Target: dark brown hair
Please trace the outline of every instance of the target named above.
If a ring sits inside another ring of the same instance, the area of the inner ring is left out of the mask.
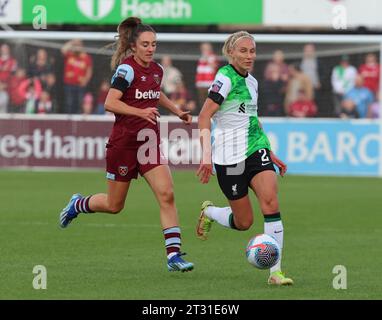
[[[128,56],[132,53],[131,49],[133,44],[135,44],[140,34],[147,31],[152,32],[155,34],[155,30],[151,26],[146,24],[142,24],[141,19],[136,17],[129,17],[123,21],[119,24],[117,29],[118,33],[116,45],[117,45],[116,50],[112,57],[111,64],[112,69],[115,69],[121,62],[124,58]]]

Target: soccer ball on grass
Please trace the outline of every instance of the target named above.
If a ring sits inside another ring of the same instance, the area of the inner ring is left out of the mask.
[[[266,234],[259,234],[249,240],[246,249],[246,255],[248,262],[257,268],[262,269],[268,269],[276,265],[280,258],[280,247],[277,241],[272,237]]]

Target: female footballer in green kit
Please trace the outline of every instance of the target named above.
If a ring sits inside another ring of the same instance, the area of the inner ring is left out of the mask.
[[[248,186],[253,190],[258,200],[264,219],[264,232],[277,240],[281,249],[283,245],[283,228],[277,195],[277,178],[274,165],[278,167],[282,177],[288,168],[271,150],[269,141],[262,128],[257,116],[258,82],[249,72],[253,67],[256,56],[256,45],[254,39],[248,32],[240,31],[229,36],[223,47],[223,53],[229,59],[229,64],[219,69],[199,116],[198,122],[201,136],[202,150],[202,160],[197,174],[202,183],[208,183],[214,165],[219,185],[229,202],[229,207],[217,207],[210,201],[203,201],[202,208],[197,227],[197,236],[205,241],[214,221],[228,228],[239,230],[246,230],[250,228],[253,222],[253,212],[248,193]],[[293,280],[285,276],[281,269],[281,257],[279,262],[270,269],[269,284],[278,285],[293,285]],[[211,118],[214,122],[211,145]]]

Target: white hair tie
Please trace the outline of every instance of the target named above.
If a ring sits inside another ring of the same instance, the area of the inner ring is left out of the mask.
[[[233,48],[237,41],[238,41],[244,38],[250,38],[254,43],[254,40],[253,35],[252,37],[249,33],[248,35],[245,35],[241,36],[232,43],[231,48]]]

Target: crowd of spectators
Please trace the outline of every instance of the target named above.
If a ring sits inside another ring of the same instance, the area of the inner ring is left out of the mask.
[[[275,51],[272,59],[265,68],[262,93],[264,97],[262,114],[266,116],[314,117],[319,113],[317,102],[322,94],[322,86],[320,78],[320,63],[316,56],[314,44],[306,44],[303,50],[303,57],[301,61],[297,61],[288,65],[284,60],[283,52],[279,50]],[[365,62],[357,68],[351,65],[349,55],[342,55],[338,64],[334,67],[331,73],[331,84],[333,100],[333,117],[350,118],[379,118],[379,96],[380,67],[376,54],[370,53],[365,56]]]
[[[65,43],[61,48],[61,57],[50,56],[45,48],[36,49],[28,59],[25,67],[21,67],[12,54],[10,46],[6,43],[0,44],[0,112],[36,114],[56,113],[73,114],[105,114],[104,103],[110,85],[110,79],[101,79],[95,85],[97,90],[90,90],[89,85],[94,73],[93,57],[86,50],[81,40],[75,39]],[[300,60],[286,62],[284,52],[279,49],[274,51],[271,59],[264,66],[263,71],[255,70],[255,77],[259,80],[260,98],[259,112],[261,116],[315,117],[319,115],[323,88],[321,75],[323,69],[314,44],[306,44],[303,48]],[[332,102],[324,101],[333,105],[332,116],[343,118],[378,118],[380,109],[379,94],[380,67],[376,53],[369,53],[364,56],[364,62],[357,67],[352,65],[349,55],[343,55],[331,71],[329,82],[332,93]],[[160,62],[164,70],[161,89],[183,110],[197,115],[205,100],[218,68],[227,62],[219,60],[210,43],[201,43],[200,54],[194,69],[194,84],[191,88],[189,78],[188,85],[181,68],[174,66],[171,56],[163,55]],[[56,62],[60,58],[63,67],[61,76],[56,71]],[[57,95],[58,89],[63,91],[63,99]]]
[[[342,56],[340,63],[333,69],[332,76],[333,96],[336,115],[342,118],[379,118],[379,96],[380,66],[375,54],[371,53],[366,55],[364,63],[360,65],[358,69],[350,64],[348,55]]]
[[[92,93],[87,91],[88,84],[92,76],[93,66],[91,56],[85,51],[81,40],[71,40],[64,44],[61,51],[64,67],[62,77],[64,99],[61,110],[54,109],[54,106],[58,105],[56,60],[51,56],[49,56],[47,50],[42,48],[36,50],[34,54],[28,58],[25,68],[20,66],[16,60],[12,55],[11,50],[8,44],[2,44],[0,47],[0,112],[38,114],[56,113],[75,114],[81,113],[90,114],[99,109],[98,106],[94,106],[94,98]],[[100,95],[103,87],[101,85]]]

